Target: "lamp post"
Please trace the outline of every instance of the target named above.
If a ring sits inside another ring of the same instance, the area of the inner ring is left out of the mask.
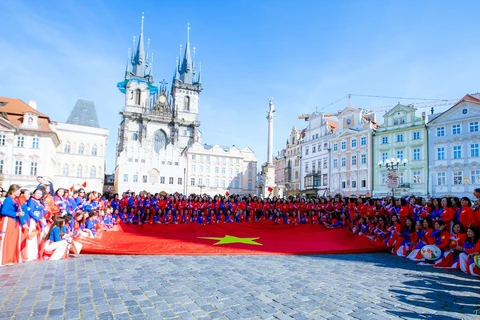
[[[394,192],[398,182],[397,177],[398,179],[397,171],[399,167],[399,166],[403,165],[405,167],[408,162],[408,159],[392,158],[391,159],[387,159],[384,161],[379,161],[378,165],[379,167],[380,168],[385,167],[390,174],[389,175],[389,180],[386,185],[392,188],[392,198],[394,198]]]
[[[200,188],[200,195],[202,195],[202,191],[205,186],[205,185],[198,184],[200,185],[196,185]]]

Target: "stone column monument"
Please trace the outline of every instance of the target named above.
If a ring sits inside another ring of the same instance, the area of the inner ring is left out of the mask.
[[[275,109],[273,99],[270,99],[269,106],[269,110],[266,118],[268,121],[268,134],[267,157],[267,162],[262,165],[262,172],[263,182],[262,193],[263,197],[273,196],[277,194],[278,190],[276,190],[275,177],[275,166],[273,162],[273,122]]]

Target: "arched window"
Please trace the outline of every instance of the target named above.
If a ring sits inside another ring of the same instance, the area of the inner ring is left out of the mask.
[[[96,176],[96,169],[93,165],[90,170],[90,174],[89,177],[91,178],[95,178]]]
[[[136,92],[135,97],[135,103],[138,105],[140,105],[141,99],[141,91],[142,90],[138,89],[134,92]]]
[[[138,137],[137,133],[133,133],[132,136],[132,141],[137,141]]]
[[[166,135],[164,131],[163,130],[159,130],[158,132],[157,130],[154,136],[154,151],[158,153],[161,149],[165,149],[166,147]]]
[[[71,147],[70,143],[68,142],[67,142],[64,147],[64,153],[68,153],[66,154],[70,153]]]
[[[184,108],[186,111],[190,111],[190,98],[189,96],[185,96],[184,101]]]
[[[82,177],[83,172],[82,167],[81,165],[78,165],[77,170],[77,177]]]
[[[97,156],[97,146],[95,145],[93,145],[91,155],[93,156]]]
[[[80,144],[78,149],[78,153],[79,155],[83,155],[84,153],[84,149],[85,149],[83,144]]]
[[[63,167],[63,176],[68,176],[69,174],[69,168],[68,164],[65,164]]]

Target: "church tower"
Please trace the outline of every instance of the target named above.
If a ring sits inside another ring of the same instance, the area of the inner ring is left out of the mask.
[[[174,102],[175,118],[175,126],[182,130],[179,135],[181,145],[190,145],[196,142],[201,142],[201,134],[198,129],[200,125],[198,120],[199,108],[199,95],[202,90],[201,77],[201,66],[197,73],[195,62],[195,47],[193,50],[193,56],[192,58],[190,43],[190,27],[188,24],[187,35],[187,39],[184,53],[179,58],[175,67],[175,71],[171,90]]]

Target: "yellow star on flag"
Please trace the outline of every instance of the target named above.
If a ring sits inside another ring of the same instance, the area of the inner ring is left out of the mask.
[[[219,241],[213,244],[216,245],[229,244],[236,243],[240,243],[254,245],[258,245],[262,246],[263,244],[256,242],[255,240],[259,239],[259,237],[253,238],[242,238],[236,237],[234,236],[226,235],[222,238],[214,237],[199,237],[197,238],[204,239],[213,240],[217,240]]]

